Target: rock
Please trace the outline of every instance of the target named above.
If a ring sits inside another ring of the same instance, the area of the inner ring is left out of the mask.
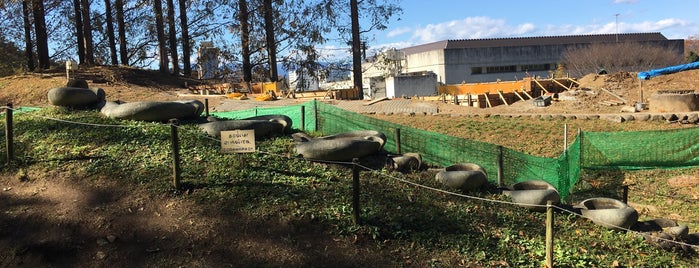
[[[295,146],[296,155],[307,159],[333,161],[346,161],[367,156],[377,152],[384,146],[387,137],[381,132],[368,130],[369,131],[355,131],[342,133],[334,135],[316,138],[303,142],[297,142]]]
[[[622,106],[620,112],[625,113],[633,113],[637,112],[636,107],[632,106]]]
[[[410,172],[415,171],[420,169],[422,165],[422,160],[421,156],[417,153],[406,153],[402,155],[392,156],[388,156],[386,166],[388,170],[395,170],[401,172]]]
[[[435,175],[435,180],[452,189],[458,189],[464,191],[471,191],[479,188],[487,182],[487,173],[481,166],[471,163],[459,163],[447,167]]]
[[[285,115],[279,114],[275,114],[271,115],[266,115],[251,117],[243,119],[244,120],[265,120],[275,122],[281,124],[283,127],[283,133],[290,133],[292,128],[293,123],[291,118]]]
[[[645,221],[640,221],[633,225],[632,230],[640,232],[659,232],[663,231],[663,228],[673,227],[678,226],[676,222],[672,220],[664,218],[659,218],[651,220]]]
[[[699,123],[699,114],[696,113],[692,113],[687,115],[687,123],[694,124]]]
[[[89,88],[87,81],[83,79],[71,79],[67,82],[66,87],[82,88],[87,89]]]
[[[638,212],[634,209],[623,202],[615,199],[609,198],[599,197],[597,198],[590,198],[585,200],[580,203],[581,212],[583,216],[591,220],[597,224],[612,229],[619,229],[619,227],[627,229],[636,224],[638,217]]]
[[[634,114],[635,120],[640,121],[647,121],[651,119],[651,118],[650,114],[636,114],[635,116]]]
[[[622,122],[632,121],[635,120],[635,115],[627,114],[623,114],[625,115],[619,115],[623,118]]]
[[[95,88],[89,89],[90,88],[67,87],[61,87],[59,88],[53,88],[48,91],[48,99],[51,104],[57,106],[80,109],[88,108],[89,109],[96,108],[100,103],[104,101],[106,95],[103,89],[99,88]]]
[[[107,239],[103,238],[100,238],[96,240],[96,242],[99,246],[103,246],[109,244],[109,241]]]
[[[678,225],[680,226],[676,226],[663,228],[663,233],[665,233],[676,239],[682,239],[688,235],[688,233],[689,229],[687,225]]]
[[[113,235],[108,235],[106,238],[109,243],[114,243],[116,241],[117,237]]]
[[[104,252],[102,251],[98,251],[95,256],[98,260],[102,260],[106,259],[108,255]]]
[[[679,120],[679,117],[675,114],[662,114],[662,118],[663,117],[665,121],[669,122],[673,122]]]
[[[541,207],[547,205],[548,201],[551,201],[554,205],[559,204],[561,200],[558,191],[552,185],[545,181],[539,180],[531,180],[517,183],[507,187],[509,189],[503,193],[510,196],[511,196],[513,202],[517,203],[518,205],[534,211],[545,211],[547,207]]]
[[[665,119],[663,115],[659,114],[653,114],[651,117],[651,121],[665,121]]]
[[[284,134],[285,124],[277,120],[227,120],[223,121],[218,121],[199,124],[198,127],[204,131],[211,137],[221,138],[221,131],[240,130],[249,130],[251,129],[255,131],[255,138],[258,139],[275,135],[279,135]]]
[[[190,100],[186,101],[173,101],[167,102],[149,101],[122,103],[110,101],[105,103],[101,110],[104,115],[111,118],[119,119],[143,121],[149,121],[164,122],[173,119],[192,119],[200,116],[204,109],[204,104],[197,100]]]
[[[622,117],[618,115],[604,115],[600,118],[607,121],[618,123],[620,123],[624,122],[625,119]]]

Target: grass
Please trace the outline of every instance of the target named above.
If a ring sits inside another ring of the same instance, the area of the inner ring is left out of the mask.
[[[283,221],[299,232],[323,232],[339,240],[354,237],[356,247],[368,252],[379,252],[382,263],[393,266],[446,267],[464,266],[507,267],[542,267],[544,260],[544,227],[545,215],[509,205],[466,198],[416,187],[399,181],[404,180],[441,189],[430,172],[404,174],[382,171],[362,172],[361,214],[362,226],[352,223],[351,171],[347,166],[318,164],[290,157],[294,142],[286,136],[258,142],[259,152],[241,155],[219,153],[220,142],[203,136],[196,126],[185,124],[180,128],[180,139],[183,186],[179,191],[170,187],[171,169],[169,126],[163,124],[111,120],[91,111],[73,111],[51,108],[15,117],[16,162],[11,166],[3,166],[3,174],[68,173],[72,176],[85,178],[112,177],[123,183],[147,188],[152,194],[194,200],[214,216]],[[669,252],[650,245],[633,234],[606,230],[584,219],[566,212],[558,212],[556,218],[555,264],[560,267],[640,266],[647,267],[689,267],[697,265],[696,256],[678,252]],[[653,172],[615,175],[633,180],[631,201],[650,203],[691,219],[699,218],[695,206],[688,203],[665,204],[666,196],[681,194],[688,202],[692,201],[691,193],[677,193],[665,185],[655,186],[657,177],[673,176],[678,173]],[[488,131],[509,135],[508,128],[523,132],[532,131],[535,136],[553,134],[537,123],[552,124],[548,121],[515,125],[510,119],[487,119]],[[610,175],[590,172],[583,179],[592,186],[579,190],[582,195],[607,194],[617,180],[603,181]],[[68,124],[37,117],[42,116],[92,124],[119,125],[115,127]],[[483,199],[508,200],[494,191],[470,193]],[[289,235],[280,237],[286,243],[295,245],[305,243],[301,238]],[[463,119],[454,127],[478,127],[484,124]],[[659,190],[655,194],[641,190],[652,186]],[[368,159],[361,164],[371,165]]]

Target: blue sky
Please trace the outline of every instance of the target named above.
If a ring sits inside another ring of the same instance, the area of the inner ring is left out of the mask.
[[[467,39],[536,36],[592,34],[603,34],[624,33],[647,32],[660,32],[670,39],[685,39],[693,35],[699,35],[699,22],[697,12],[699,8],[699,1],[695,0],[575,0],[543,1],[537,0],[521,1],[499,0],[482,1],[460,0],[404,0],[399,3],[403,9],[400,19],[391,21],[388,29],[368,35],[369,46],[375,48],[392,47],[399,48],[450,39]]]

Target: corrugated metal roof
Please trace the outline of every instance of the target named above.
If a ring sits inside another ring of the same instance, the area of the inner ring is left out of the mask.
[[[560,36],[522,37],[506,38],[476,39],[448,40],[410,47],[401,49],[407,54],[411,54],[443,49],[483,48],[488,47],[530,46],[543,45],[585,44],[590,43],[607,43],[618,42],[628,42],[667,41],[668,39],[659,32],[654,32],[650,33],[631,33],[609,34],[580,35]]]

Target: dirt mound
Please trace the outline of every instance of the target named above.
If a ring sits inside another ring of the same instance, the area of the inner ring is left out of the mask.
[[[156,71],[125,67],[105,66],[81,68],[78,72],[71,73],[71,78],[85,79],[90,87],[100,88],[104,89],[108,100],[137,101],[149,100],[156,101],[164,101],[181,99],[178,94],[190,92],[184,85],[195,85],[203,83],[197,80],[163,74]],[[65,72],[56,70],[44,73],[28,73],[0,78],[0,103],[4,105],[11,102],[15,107],[24,106],[49,106],[47,94],[51,88],[66,86],[67,80]]]

